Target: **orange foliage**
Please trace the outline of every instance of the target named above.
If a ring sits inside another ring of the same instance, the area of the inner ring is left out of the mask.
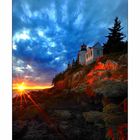
[[[96,73],[96,75],[101,77],[102,75],[103,77],[104,73],[103,71],[100,71]]]
[[[105,65],[103,63],[99,62],[98,63],[94,68],[94,70],[104,70],[105,69]]]
[[[113,132],[113,129],[111,128],[110,127],[107,131],[107,137],[111,138],[111,140],[115,140]]]
[[[123,125],[119,125],[117,129],[119,137],[119,140],[127,140],[128,139],[127,135],[127,131],[126,134],[125,134],[124,130],[128,128],[127,124],[121,124]]]
[[[104,63],[100,62],[97,62],[93,69],[87,74],[87,84],[91,85],[95,83],[93,82],[95,82],[101,79],[102,80],[106,81],[107,80],[127,80],[128,75],[126,69],[123,68],[118,65],[119,64],[114,61],[108,60]]]
[[[128,78],[128,73],[126,72],[124,73],[113,73],[111,77],[111,80],[122,79],[124,80]]]
[[[118,68],[118,64],[115,62],[111,62],[109,59],[105,64],[106,71],[107,70],[117,70]]]
[[[85,90],[86,94],[93,97],[95,96],[95,94],[92,89],[92,87],[88,86],[87,86]]]
[[[99,76],[92,75],[94,76],[90,77],[87,77],[87,82],[90,86],[91,85],[95,82],[93,81],[97,81],[99,77]]]
[[[117,130],[118,140],[127,140],[128,139],[127,134],[127,132],[123,131],[128,128],[127,124],[122,124],[118,126],[117,125]],[[111,128],[110,127],[107,131],[107,132],[106,136],[110,138],[111,140],[115,140],[114,133],[113,134],[113,129]]]
[[[105,81],[110,79],[108,77],[104,77],[103,80]]]
[[[128,112],[128,102],[126,97],[123,101],[123,103],[122,101],[119,105],[120,109],[124,112]]]
[[[113,62],[109,60],[107,60],[105,64],[100,62],[98,62],[96,66],[95,65],[94,70],[117,70],[118,66],[119,65],[115,62]]]
[[[56,89],[60,90],[65,88],[65,85],[63,80],[59,81],[58,81],[55,86],[56,86]]]
[[[94,83],[94,81],[97,81],[102,75],[103,77],[104,72],[100,71],[96,72],[90,71],[87,75],[87,83],[90,85]]]
[[[124,107],[124,112],[127,112],[128,110],[128,103],[126,98],[123,103]]]
[[[87,75],[88,77],[92,77],[93,75],[93,71],[90,71]]]
[[[87,82],[90,86],[93,82],[93,78],[91,78],[87,80]]]

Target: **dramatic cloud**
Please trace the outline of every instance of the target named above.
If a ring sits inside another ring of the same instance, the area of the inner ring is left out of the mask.
[[[64,0],[13,0],[13,77],[14,79],[20,76],[22,78],[28,79],[29,81],[42,84],[49,84],[57,72],[63,71],[67,67],[67,63],[77,56],[78,51],[80,46],[83,42],[87,44],[93,44],[97,42],[104,43],[106,40],[105,36],[106,36],[108,32],[107,28],[112,26],[115,17],[118,16],[122,22],[122,26],[124,27],[123,31],[126,35],[127,40],[127,7],[128,3],[127,0],[118,0],[114,1],[110,0]]]

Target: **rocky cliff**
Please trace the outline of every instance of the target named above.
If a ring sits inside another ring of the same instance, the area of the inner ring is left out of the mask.
[[[88,66],[77,67],[77,70],[76,68],[67,70],[63,74],[63,79],[59,80],[54,83],[55,87],[53,89],[60,90],[67,92],[71,92],[87,94],[90,98],[91,99],[92,98],[94,109],[92,109],[87,112],[83,112],[83,116],[88,123],[94,122],[95,125],[96,123],[100,126],[101,125],[100,121],[105,123],[106,133],[106,137],[108,137],[115,140],[115,139],[119,138],[120,139],[127,139],[127,103],[128,73],[127,54],[122,54],[116,53],[118,54],[113,54],[105,56],[99,59],[95,62]],[[83,101],[83,105],[84,103],[86,104],[87,103]]]
[[[43,139],[54,140],[65,139],[72,140],[76,139],[91,140],[105,140],[109,139],[116,140],[127,140],[127,78],[128,73],[127,68],[127,54],[120,54],[118,53],[105,56],[99,59],[95,62],[87,66],[81,66],[79,65],[67,70],[60,74],[53,80],[54,85],[53,89],[29,93],[26,99],[26,103],[23,99],[22,106],[19,99],[13,99],[13,134],[14,140],[20,140],[18,139],[27,140],[45,140]]]
[[[77,92],[84,92],[88,94],[87,89],[92,90],[91,97],[92,95],[93,94],[101,91],[106,92],[110,92],[112,86],[112,88],[114,88],[112,92],[119,92],[115,90],[117,90],[117,87],[121,86],[124,87],[124,85],[127,89],[127,73],[128,75],[127,68],[127,54],[114,54],[106,56],[105,56],[99,59],[97,59],[97,61],[87,66],[78,66],[67,70],[63,72],[59,78],[55,80],[55,77],[54,80],[54,89],[59,90],[71,90]],[[105,87],[104,88],[104,89],[101,88]],[[110,84],[110,88],[109,86]]]

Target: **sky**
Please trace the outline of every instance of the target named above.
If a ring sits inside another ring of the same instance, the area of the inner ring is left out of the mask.
[[[13,38],[13,83],[24,81],[32,85],[51,85],[52,80],[56,74],[63,71],[67,68],[67,64],[72,61],[73,58],[77,59],[76,58],[80,45],[84,43],[90,46],[94,45],[96,42],[105,43],[108,32],[108,28],[113,26],[114,20],[116,16],[121,20],[124,34],[125,34],[127,40],[128,33],[127,29],[128,25],[128,0],[13,0],[12,21],[12,26],[13,30],[12,34]]]

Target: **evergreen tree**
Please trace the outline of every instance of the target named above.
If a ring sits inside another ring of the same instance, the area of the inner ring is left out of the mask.
[[[71,64],[69,63],[68,62],[67,69],[70,69],[71,68]]]
[[[124,35],[121,31],[123,28],[121,26],[121,22],[118,18],[117,16],[114,21],[114,24],[112,28],[108,28],[109,30],[109,35],[105,37],[109,38],[108,39],[106,44],[104,44],[104,53],[120,52],[124,50],[124,44],[125,42],[123,40],[125,36]]]
[[[78,67],[79,64],[79,60],[77,56],[76,62],[75,62]]]
[[[74,59],[72,61],[72,67],[74,68],[76,65],[76,63]]]

